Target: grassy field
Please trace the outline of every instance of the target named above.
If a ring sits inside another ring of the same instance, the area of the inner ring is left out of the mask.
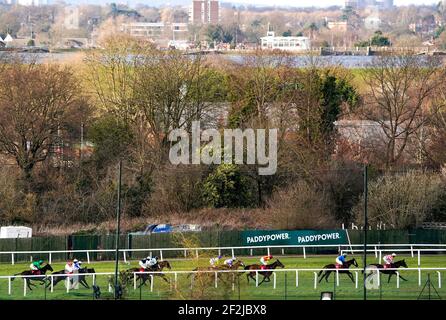
[[[324,281],[314,288],[314,271],[299,271],[299,282],[296,288],[296,275],[294,271],[276,273],[277,280],[276,289],[273,288],[273,282],[263,284],[256,288],[254,282],[247,283],[246,275],[242,273],[239,278],[235,277],[234,286],[232,280],[232,275],[225,275],[216,282],[219,287],[215,288],[215,279],[213,275],[196,278],[191,289],[191,279],[185,274],[177,274],[176,289],[174,283],[174,275],[167,275],[171,283],[164,282],[161,278],[156,276],[152,292],[149,284],[138,289],[134,290],[132,281],[126,288],[125,299],[132,299],[269,299],[319,299],[321,291],[331,291],[335,293],[335,299],[362,299],[363,295],[362,282],[362,274],[358,272],[358,289],[346,275],[340,275],[340,284],[336,287],[333,275],[328,283]],[[396,288],[396,280],[395,276],[387,284],[387,276],[383,275],[381,279],[381,288],[377,290],[368,290],[368,298],[373,299],[417,299],[427,279],[427,274],[431,273],[431,281],[442,298],[446,297],[446,288],[438,288],[438,275],[436,271],[422,271],[422,277],[421,286],[418,285],[418,271],[402,270],[400,274],[409,281],[400,281],[400,288]],[[27,290],[26,298],[23,293],[24,284],[23,279],[16,279],[11,282],[12,294],[8,295],[8,279],[0,279],[0,300],[11,299],[93,299],[92,290],[81,287],[67,293],[63,281],[54,287],[54,292],[50,292],[49,288],[45,290],[44,285],[39,285],[31,291]],[[277,257],[285,265],[285,269],[302,268],[319,268],[334,261],[333,256],[311,256],[304,259],[300,256]],[[208,264],[208,258],[194,260],[170,260],[172,267],[172,271],[191,270],[198,265],[204,266]],[[446,267],[446,256],[434,255],[430,256],[422,256],[421,267]],[[10,275],[28,269],[28,263],[12,265],[0,264],[0,275]],[[103,299],[111,299],[113,294],[108,292],[109,276],[103,275],[96,278],[97,284],[101,289]],[[114,262],[93,262],[88,267],[94,267],[97,272],[114,272]],[[417,267],[417,259],[409,256],[399,256],[398,259],[405,258],[409,267]],[[258,257],[239,257],[245,264],[258,263]],[[123,270],[137,266],[137,261],[133,261],[128,264],[120,262],[119,269]],[[55,271],[63,270],[64,263],[53,263],[52,266]],[[375,256],[369,256],[368,263],[377,262]],[[360,266],[362,266],[362,260],[360,256],[355,256]],[[446,272],[442,270],[441,277],[443,282]],[[91,285],[92,279],[87,277],[87,282]]]

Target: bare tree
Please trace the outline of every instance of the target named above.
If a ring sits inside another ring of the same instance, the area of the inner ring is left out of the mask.
[[[365,97],[365,103],[362,114],[367,119],[379,124],[386,138],[385,163],[387,167],[392,167],[402,158],[409,144],[416,134],[427,122],[429,118],[426,110],[431,107],[432,98],[435,94],[438,87],[445,80],[445,70],[441,65],[441,61],[435,57],[422,58],[415,56],[384,56],[375,60],[373,64],[363,72],[363,79],[367,86],[368,91]]]
[[[3,68],[0,73],[0,150],[7,155],[13,157],[21,170],[26,181],[31,182],[32,171],[36,164],[45,160],[48,156],[50,147],[64,126],[64,117],[76,106],[79,89],[79,85],[70,68],[53,65],[24,64],[17,62],[13,62]]]

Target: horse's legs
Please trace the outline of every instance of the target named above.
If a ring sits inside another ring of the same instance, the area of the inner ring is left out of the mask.
[[[348,272],[347,274],[353,283],[355,282],[353,276],[351,272]]]
[[[391,277],[393,274],[394,273],[390,273],[388,279],[388,284],[390,281]]]
[[[404,279],[402,280],[406,281],[408,280],[404,278],[400,275],[399,274],[399,278]]]

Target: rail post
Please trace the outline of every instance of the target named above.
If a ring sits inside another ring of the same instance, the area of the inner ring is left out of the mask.
[[[418,267],[420,267],[421,263],[420,251],[419,249],[417,253],[418,257]]]
[[[87,261],[88,264],[90,264],[90,258],[89,251],[86,251]]]
[[[296,271],[296,287],[300,286],[299,285],[299,275],[297,269]]]
[[[314,289],[318,288],[317,287],[317,274],[318,273],[314,272]]]
[[[174,275],[174,287],[176,291],[177,288],[177,272],[175,272]]]
[[[123,254],[123,259],[124,263],[127,263],[126,252],[124,249]]]
[[[96,276],[94,273],[92,276],[93,285],[96,285]]]
[[[276,289],[276,272],[274,272],[273,275],[273,289]]]
[[[160,250],[160,255],[161,261],[165,260],[163,258],[163,250]]]
[[[267,250],[267,254],[269,257],[270,253],[270,248],[268,246]]]
[[[357,290],[358,286],[358,271],[355,271],[355,287]]]
[[[26,284],[27,282],[25,277],[24,280],[24,297],[26,297],[26,289],[27,291],[26,287]]]
[[[253,256],[253,249],[251,247],[250,252],[250,256]]]
[[[134,290],[136,290],[136,286],[137,282],[136,277],[136,273],[133,273],[133,278],[134,286]]]
[[[437,271],[438,277],[438,288],[441,289],[441,272],[439,271]]]
[[[375,258],[378,258],[378,253],[377,246],[374,247],[375,254]]]
[[[380,262],[382,259],[382,250],[379,250],[379,258],[378,262]]]
[[[399,276],[399,272],[397,270],[396,273],[397,278],[396,283],[398,289],[400,286]]]
[[[49,252],[49,264],[53,263],[52,262],[52,252]]]
[[[304,245],[303,250],[303,256],[305,260],[306,258],[306,250]]]
[[[198,248],[197,250],[196,248],[196,258],[199,258]]]
[[[282,255],[283,257],[285,255],[284,248],[281,249]]]
[[[187,250],[184,250],[184,257],[187,258]]]
[[[221,248],[219,248],[218,251],[218,256],[221,256],[222,254]]]
[[[258,272],[256,269],[256,287],[258,287]]]
[[[379,288],[381,286],[380,275],[380,270],[378,267],[377,272],[377,282]]]
[[[418,268],[418,285],[421,286],[421,270],[422,269]]]
[[[218,286],[218,275],[216,271],[214,274],[215,278],[214,282],[215,280],[215,288],[219,287]]]
[[[232,248],[231,250],[232,258],[236,257],[235,256],[234,249]]]
[[[66,291],[68,294],[70,289],[71,283],[71,278],[70,280],[69,275],[66,279],[67,283],[66,287]]]
[[[413,246],[410,246],[411,254],[412,259],[414,257]]]
[[[50,275],[51,286],[51,290],[49,291],[54,292],[54,276],[52,275]]]
[[[151,279],[151,289],[150,287],[151,292],[153,292],[154,282],[154,276],[152,275],[150,275]]]
[[[14,257],[14,253],[11,254],[11,260],[13,266],[15,263]]]
[[[8,277],[8,295],[11,295],[11,277]]]
[[[337,268],[336,273],[336,285],[339,286],[339,272]]]

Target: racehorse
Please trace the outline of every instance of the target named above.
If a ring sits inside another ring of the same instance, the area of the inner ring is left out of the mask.
[[[166,260],[157,263],[154,267],[147,270],[146,273],[140,273],[136,274],[136,281],[140,280],[141,279],[142,281],[138,287],[138,288],[145,284],[147,284],[146,283],[148,279],[150,284],[151,280],[151,275],[154,276],[159,276],[165,281],[169,284],[169,279],[167,278],[165,274],[159,273],[150,273],[150,271],[155,272],[159,272],[166,268],[170,270],[171,270],[171,266],[169,262]],[[140,272],[140,268],[132,268],[125,271],[126,277],[126,281],[131,281],[129,280],[133,277],[133,273]]]
[[[359,267],[357,262],[353,257],[353,259],[346,261],[344,266],[338,269],[339,271],[337,272],[347,274],[352,281],[354,283],[354,279],[352,273],[347,269],[352,265],[356,266],[354,267]],[[337,269],[335,264],[329,264],[325,266],[324,266],[322,270],[318,273],[318,277],[320,277],[323,272],[323,276],[319,279],[319,283],[325,278],[328,283],[328,278],[331,273],[335,271],[331,270],[324,270],[327,269]]]
[[[369,264],[375,266],[379,269],[379,271],[383,273],[383,274],[387,274],[389,275],[388,279],[388,283],[389,283],[392,275],[397,274],[396,272],[398,271],[394,270],[389,270],[384,266],[381,264]],[[392,263],[391,262],[390,268],[394,268],[396,269],[402,267],[408,268],[407,263],[406,265],[405,259]],[[399,274],[399,278],[404,279],[402,280],[406,281],[408,280],[404,278],[400,275]]]
[[[47,271],[53,271],[53,269],[50,264],[47,264],[44,266],[35,273],[33,273],[33,270],[26,270],[20,273],[14,274],[14,276],[20,275],[25,276],[35,276],[37,277],[27,278],[29,277],[24,278],[27,286],[30,290],[32,290],[31,286],[32,284],[35,288],[37,286],[30,281],[40,281],[42,285],[43,283],[44,285],[47,276],[45,275]],[[16,278],[12,276],[11,281],[12,281]]]
[[[90,268],[84,267],[86,268],[81,268],[79,269],[78,282],[83,286],[88,289],[90,288],[85,278],[86,276],[82,274],[89,273],[95,273],[95,269],[94,268]],[[65,270],[60,270],[62,271],[53,272],[52,275],[59,275],[53,278],[53,287],[58,283],[63,280],[64,280],[69,276],[65,274]],[[50,287],[51,283],[50,281],[49,283],[47,283],[46,287]]]
[[[267,278],[269,280],[266,282],[270,282],[270,276],[272,275],[273,271],[258,271],[258,274],[263,275],[263,279],[262,280],[258,285],[262,284]],[[265,269],[271,270],[269,269],[275,269],[278,267],[284,268],[285,266],[278,260],[275,261],[275,262],[269,265],[265,265]],[[257,264],[252,264],[254,265],[249,265],[244,267],[244,270],[256,270],[261,269],[261,265]],[[249,278],[253,279],[254,281],[256,280],[254,276],[256,275],[256,271],[252,271],[247,274],[247,279],[249,284]]]

